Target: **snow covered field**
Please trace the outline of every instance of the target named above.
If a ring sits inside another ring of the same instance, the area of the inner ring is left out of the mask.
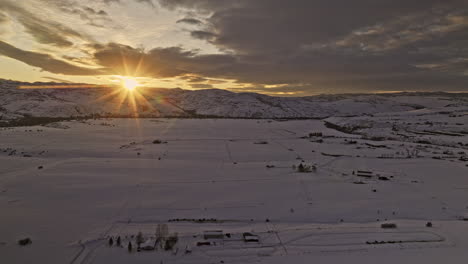
[[[462,221],[468,212],[468,188],[467,135],[437,134],[439,127],[423,137],[426,141],[435,139],[436,144],[424,144],[397,134],[416,133],[417,128],[405,126],[393,131],[388,119],[403,124],[410,114],[401,114],[400,121],[391,116],[377,115],[369,119],[374,124],[388,124],[382,127],[364,128],[361,134],[346,134],[325,126],[323,120],[280,121],[270,120],[198,119],[106,119],[55,123],[47,126],[0,128],[0,263],[443,263],[463,263],[468,257],[468,221]],[[136,233],[141,232],[145,240],[152,241],[158,224],[167,224],[170,233],[178,232],[178,240],[173,250],[136,251]],[[453,118],[454,128],[466,131],[466,114]],[[223,238],[204,238],[204,231],[221,230]],[[348,118],[340,120],[326,120],[340,125],[360,123],[355,119]],[[259,242],[244,242],[243,235],[246,231],[258,238]],[[369,139],[374,135],[394,136],[391,140],[375,141]],[[32,244],[20,247],[16,241],[28,237],[32,239]],[[301,173],[294,169],[301,163],[312,171]],[[381,229],[381,223],[395,223],[397,228]],[[115,246],[115,239],[120,236],[122,247]],[[128,242],[132,242],[133,249],[130,254],[127,248]],[[108,245],[109,236],[114,239],[113,247]],[[200,242],[211,245],[196,245]]]

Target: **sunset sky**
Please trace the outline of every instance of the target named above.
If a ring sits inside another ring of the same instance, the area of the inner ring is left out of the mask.
[[[407,91],[468,91],[468,0],[216,0],[0,0],[0,78],[28,81],[83,82],[97,84],[110,84],[120,81],[122,75],[136,77],[140,85],[152,87],[195,89],[216,88],[281,95],[307,95],[323,93]]]

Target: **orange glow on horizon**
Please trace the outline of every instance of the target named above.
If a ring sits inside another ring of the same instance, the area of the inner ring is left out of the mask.
[[[89,88],[107,88],[112,86],[107,85],[103,85],[83,84],[59,84],[57,85],[24,85],[18,86],[18,89],[75,89],[80,88],[78,89]]]

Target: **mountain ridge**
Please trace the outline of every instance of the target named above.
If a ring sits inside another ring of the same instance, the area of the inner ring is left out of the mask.
[[[410,111],[425,108],[434,108],[457,104],[468,105],[468,94],[453,94],[440,92],[377,94],[335,94],[300,97],[277,97],[257,93],[245,92],[238,93],[219,89],[192,90],[157,88],[142,88],[142,96],[136,96],[137,102],[135,106],[128,100],[122,100],[115,88],[107,87],[55,89],[18,89],[20,85],[44,86],[70,85],[70,83],[42,82],[31,83],[0,79],[0,114],[1,120],[13,120],[28,117],[43,117],[52,118],[101,116],[102,117],[124,117],[128,116],[151,117],[210,117],[233,118],[307,118],[322,119],[334,116],[348,116],[369,115],[385,112],[393,112]],[[88,84],[73,84],[85,86]]]

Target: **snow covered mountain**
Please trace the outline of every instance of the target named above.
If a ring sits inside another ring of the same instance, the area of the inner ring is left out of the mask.
[[[253,93],[235,93],[224,90],[211,89],[194,91],[178,89],[146,89],[142,92],[142,96],[138,96],[135,105],[129,99],[123,100],[120,95],[114,88],[22,89],[17,89],[21,85],[60,85],[56,83],[27,83],[5,80],[0,80],[0,116],[2,120],[9,120],[27,117],[83,117],[96,115],[105,116],[131,116],[136,113],[143,117],[187,117],[202,116],[240,118],[325,118],[333,116],[357,116],[366,114],[370,115],[385,112],[402,112],[425,108],[441,108],[456,105],[468,105],[468,95],[458,95],[442,93],[419,93],[340,95],[326,95],[303,97],[275,97]]]

